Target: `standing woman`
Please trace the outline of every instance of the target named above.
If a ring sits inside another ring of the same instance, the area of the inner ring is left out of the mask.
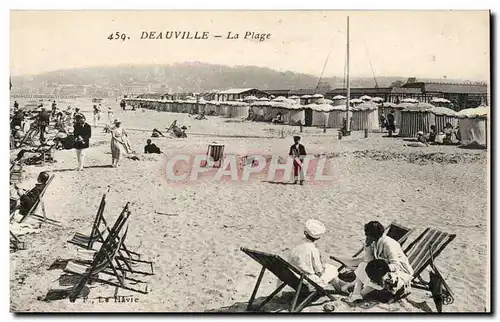
[[[121,126],[121,121],[118,119],[114,119],[114,127],[111,131],[111,143],[112,163],[112,167],[117,167],[122,153],[129,153],[129,146],[128,137],[125,131]]]
[[[113,116],[114,118],[113,112],[111,106],[108,106],[108,116],[109,124],[112,124]]]
[[[82,171],[84,167],[85,149],[89,148],[89,140],[91,137],[91,127],[85,120],[85,115],[78,113],[80,114],[75,114],[75,121],[73,134],[74,136],[74,147],[76,151],[78,163],[77,171]]]

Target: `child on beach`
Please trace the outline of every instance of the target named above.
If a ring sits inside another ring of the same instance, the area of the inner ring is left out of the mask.
[[[304,231],[305,238],[302,242],[291,250],[289,258],[289,262],[293,265],[307,273],[307,277],[321,286],[325,287],[330,283],[338,286],[338,271],[336,267],[330,264],[324,264],[319,251],[316,247],[316,243],[324,234],[326,230],[324,225],[319,221],[314,219],[306,220]]]

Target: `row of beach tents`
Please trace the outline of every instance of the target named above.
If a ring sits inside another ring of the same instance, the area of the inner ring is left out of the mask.
[[[341,128],[346,114],[346,98],[342,96],[336,96],[331,99],[325,99],[321,94],[287,97],[279,97],[272,99],[250,96],[237,101],[207,101],[202,98],[189,97],[184,100],[164,100],[140,98],[130,98],[124,99],[128,105],[161,111],[211,115],[216,115],[229,118],[247,118],[251,112],[257,120],[269,122],[281,114],[284,124],[334,128]],[[424,103],[414,99],[405,99],[399,104],[384,102],[382,98],[373,98],[364,96],[358,99],[350,99],[350,110],[351,130],[380,130],[380,117],[383,113],[386,117],[390,111],[394,111],[396,125],[399,130],[399,136],[406,137],[414,137],[418,131],[428,132],[431,125],[436,125],[436,132],[441,132],[447,123],[451,123],[454,127],[459,126],[462,143],[466,145],[471,143],[485,146],[488,108],[484,106],[464,110],[457,112],[447,107],[449,101],[442,98],[433,99],[430,103]]]

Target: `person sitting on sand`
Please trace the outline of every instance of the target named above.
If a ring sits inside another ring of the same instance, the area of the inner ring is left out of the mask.
[[[16,190],[19,197],[19,213],[24,216],[25,216],[37,201],[40,195],[43,190],[44,189],[49,178],[49,174],[46,172],[40,172],[37,178],[37,182],[33,188],[28,191],[20,188],[16,185],[14,185],[15,190]],[[11,205],[13,204],[13,200],[11,200]]]
[[[272,124],[280,124],[284,123],[283,118],[283,114],[280,112],[278,112],[275,118],[272,119]]]
[[[446,123],[444,130],[445,137],[443,139],[443,144],[453,144],[456,138],[455,137],[455,130],[451,123]]]
[[[338,278],[338,271],[336,267],[330,264],[323,263],[322,258],[316,244],[324,234],[326,230],[324,224],[317,220],[313,219],[308,219],[305,224],[304,233],[305,237],[303,241],[292,249],[289,255],[289,263],[305,272],[310,279],[321,286],[324,287],[333,281],[335,282]]]
[[[151,137],[161,137],[159,136],[165,137],[165,136],[162,132],[155,128],[154,127]]]
[[[423,131],[420,131],[417,133],[416,142],[412,142],[405,145],[407,146],[414,147],[427,147],[428,145],[427,141],[423,133]]]
[[[18,125],[17,125],[14,127],[13,136],[14,147],[18,147],[22,141],[25,135],[20,126]]]
[[[194,119],[197,120],[204,120],[208,119],[206,118],[204,113],[199,114],[201,115],[195,117]]]
[[[147,154],[160,154],[161,152],[159,148],[153,143],[152,143],[151,139],[147,139],[147,143],[145,147],[144,148],[144,153]]]
[[[375,290],[380,290],[384,289],[378,283],[382,280],[375,278],[377,283],[373,283],[371,279],[367,275],[367,268],[370,272],[371,277],[375,276],[371,272],[373,263],[369,265],[367,264],[376,259],[380,259],[385,261],[388,265],[391,275],[390,274],[391,281],[396,281],[396,284],[392,283],[392,293],[394,294],[403,288],[407,288],[410,285],[413,274],[413,270],[399,243],[395,240],[383,234],[385,230],[381,223],[377,221],[371,221],[364,226],[364,229],[366,238],[364,248],[364,257],[354,271],[356,279],[353,283],[353,290],[346,301],[351,303],[360,301],[367,295]]]
[[[187,128],[186,126],[182,126],[180,129],[177,125],[175,125],[172,127],[172,131],[175,137],[176,136],[178,138],[186,138],[187,136],[185,132]]]

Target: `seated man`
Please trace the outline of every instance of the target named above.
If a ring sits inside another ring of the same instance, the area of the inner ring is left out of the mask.
[[[430,131],[429,132],[426,136],[426,140],[429,142],[435,142],[437,133],[436,132],[436,127],[435,125],[431,125],[430,127]]]
[[[16,190],[19,197],[19,213],[24,216],[29,212],[29,211],[38,200],[42,191],[43,191],[49,178],[49,174],[46,172],[40,172],[37,178],[37,182],[33,188],[28,191],[21,189],[16,185],[14,185],[15,190]],[[13,200],[11,197],[11,208],[13,205]]]
[[[157,129],[155,128],[154,127],[151,137],[160,137],[160,136],[164,137],[163,133]]]
[[[452,125],[451,123],[446,123],[444,130],[445,137],[443,139],[443,144],[451,144],[455,143],[456,138],[455,134],[455,130]]]
[[[337,281],[338,272],[337,268],[332,265],[323,263],[321,257],[320,253],[315,244],[326,231],[325,226],[318,220],[311,219],[306,221],[304,232],[305,238],[302,243],[292,249],[289,256],[289,263],[307,273],[307,277],[319,285],[323,287],[327,286],[329,283],[333,283]]]
[[[399,243],[395,240],[385,235],[384,234],[384,227],[377,221],[371,221],[364,226],[366,239],[364,253],[364,261],[359,264],[355,270],[356,279],[354,282],[354,288],[346,302],[355,302],[360,301],[367,295],[376,290],[381,290],[385,288],[378,284],[381,282],[379,279],[375,278],[376,283],[373,283],[371,278],[367,276],[367,269],[369,272],[373,264],[367,265],[375,259],[384,260],[388,265],[390,273],[389,277],[392,284],[391,292],[394,294],[403,288],[409,287],[413,274],[413,270]]]
[[[160,150],[156,145],[152,143],[151,139],[147,139],[147,144],[144,148],[144,153],[147,154],[160,154],[161,152]]]
[[[25,135],[20,126],[18,125],[17,124],[14,128],[13,135],[14,146],[15,148],[19,147],[19,146]]]
[[[279,111],[274,119],[273,117],[272,123],[275,124],[280,124],[284,122],[283,119],[283,114],[280,112]]]

